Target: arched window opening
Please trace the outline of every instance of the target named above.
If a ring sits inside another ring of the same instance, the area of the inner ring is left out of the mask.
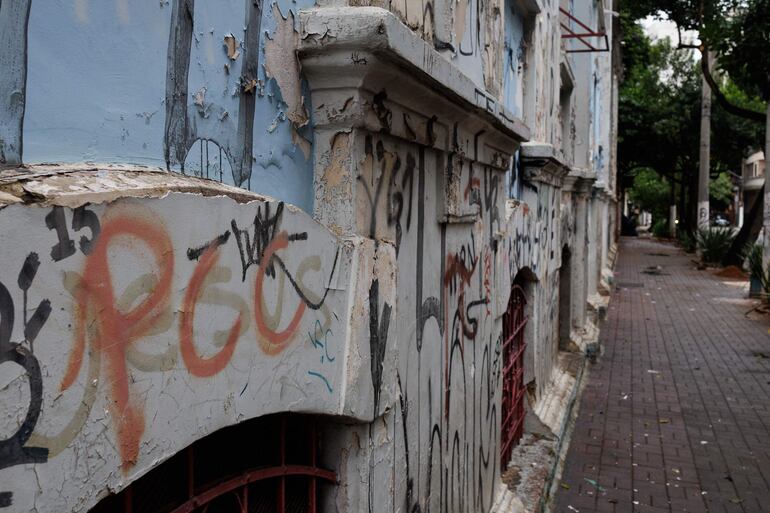
[[[522,437],[525,411],[524,355],[526,347],[526,326],[528,317],[526,308],[529,284],[525,271],[520,271],[514,281],[507,309],[503,316],[503,375],[501,417],[502,421],[501,430],[501,469],[505,471],[510,460],[513,448]]]
[[[559,301],[558,305],[559,311],[558,319],[559,323],[558,328],[558,346],[560,350],[569,350],[571,341],[572,317],[572,302],[571,298],[572,290],[571,255],[569,248],[565,245],[562,250],[561,265],[559,272]]]
[[[317,513],[320,494],[337,481],[336,473],[319,467],[318,456],[321,450],[318,417],[282,414],[262,417],[220,430],[194,443],[158,466],[117,494],[108,496],[92,509],[91,513],[306,513]]]

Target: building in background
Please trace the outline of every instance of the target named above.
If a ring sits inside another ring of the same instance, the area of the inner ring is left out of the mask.
[[[596,350],[598,323],[607,304],[619,217],[615,178],[618,75],[611,0],[403,1],[372,5],[279,0],[267,2],[171,0],[140,7],[123,0],[59,2],[24,0],[0,3],[0,230],[4,265],[0,272],[0,433],[0,510],[49,512],[84,511],[252,511],[255,505],[279,511],[504,511],[536,500],[503,483],[503,473],[519,461],[518,446],[561,437],[583,355]]]
[[[749,209],[759,196],[764,186],[765,168],[765,161],[764,152],[758,151],[751,154],[742,161],[742,174],[741,187],[743,210]]]

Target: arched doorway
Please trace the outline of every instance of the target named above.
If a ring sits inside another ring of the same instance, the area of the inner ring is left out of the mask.
[[[526,391],[524,379],[524,357],[527,344],[527,331],[528,312],[527,305],[531,284],[528,270],[522,270],[517,274],[512,287],[507,309],[503,316],[503,376],[501,410],[501,468],[504,472],[511,458],[512,450],[521,438],[523,434],[523,426],[525,415],[525,399]]]
[[[117,494],[108,496],[92,509],[90,513],[274,513],[316,513],[323,487],[337,482],[336,474],[317,465],[320,446],[318,419],[310,416],[281,414],[262,417],[220,430],[194,443],[158,466]]]
[[[572,304],[571,296],[572,290],[571,254],[569,247],[565,245],[562,250],[561,259],[561,266],[559,270],[559,299],[558,306],[559,310],[558,319],[558,346],[559,350],[569,350],[571,340],[572,314],[571,316]]]

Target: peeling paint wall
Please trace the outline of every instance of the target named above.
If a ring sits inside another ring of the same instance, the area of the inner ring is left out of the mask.
[[[525,138],[560,147],[561,49],[557,3],[540,1],[541,13],[515,18],[522,2],[352,2],[337,1],[299,12],[286,5],[227,0],[220,5],[174,0],[136,12],[126,3],[77,1],[72,5],[32,3],[29,30],[30,51],[23,132],[24,159],[129,162],[211,177],[212,169],[222,172],[221,181],[277,196],[312,211],[314,218],[287,204],[206,180],[138,169],[65,170],[64,166],[34,167],[0,183],[0,226],[7,266],[0,270],[0,392],[12,408],[0,418],[7,456],[0,460],[0,492],[12,493],[15,511],[85,511],[108,492],[119,490],[189,444],[225,426],[274,412],[297,411],[328,415],[323,438],[324,460],[333,464],[341,482],[324,499],[327,512],[445,511],[450,513],[489,512],[501,489],[502,320],[516,276],[529,279],[527,344],[523,372],[535,409],[546,402],[558,360],[562,248],[571,248],[572,329],[582,329],[592,261],[602,256],[601,201],[590,199],[589,186],[564,188],[567,165],[557,155],[527,161],[519,199],[508,199],[509,163]],[[93,53],[63,78],[61,87],[41,79],[90,49]],[[75,19],[79,29],[64,33],[58,46],[50,17]],[[499,103],[526,120],[529,127],[497,108]],[[0,78],[0,96],[12,88]],[[16,125],[2,124],[1,138]]]
[[[532,384],[535,401],[542,401],[551,383],[558,350],[558,295],[562,245],[572,243],[573,219],[562,217],[559,182],[526,184],[521,202],[508,202],[505,177],[518,142],[471,112],[449,103],[442,95],[411,78],[418,72],[403,74],[399,80],[390,80],[391,67],[369,51],[351,52],[344,33],[366,34],[361,18],[349,18],[349,29],[329,23],[314,25],[312,34],[322,34],[325,41],[304,60],[316,109],[316,217],[338,233],[366,237],[382,248],[396,273],[396,289],[390,298],[379,289],[369,291],[370,346],[374,355],[397,355],[395,366],[385,359],[373,374],[382,389],[373,399],[377,419],[370,425],[341,425],[327,450],[328,461],[339,461],[341,483],[327,505],[330,511],[489,511],[499,492],[502,361],[502,320],[515,276],[521,271],[532,280],[528,345],[524,361],[526,382]],[[328,72],[323,63],[334,64],[334,74]],[[416,63],[431,62],[428,58],[414,57]]]
[[[537,280],[533,285],[531,331],[525,363],[525,380],[534,384],[538,399],[550,383],[558,347],[558,271],[561,264],[562,224],[559,190],[548,185],[530,191],[525,202],[507,207],[503,179],[506,169],[496,167],[473,155],[472,138],[451,153],[420,146],[411,141],[386,135],[354,131],[352,147],[362,150],[351,157],[356,164],[357,232],[377,240],[381,247],[393,248],[397,272],[397,290],[392,300],[370,295],[370,327],[370,344],[385,344],[385,353],[399,356],[394,372],[382,365],[381,394],[373,400],[382,417],[367,428],[351,427],[328,458],[342,462],[344,486],[331,501],[337,511],[443,510],[451,512],[488,511],[496,497],[500,475],[500,409],[502,370],[502,319],[515,275],[523,269]],[[446,193],[451,175],[457,176],[459,196]],[[354,440],[369,440],[368,444],[353,450]],[[450,209],[463,215],[445,216]]]
[[[0,47],[0,66],[5,71],[0,81],[0,164],[55,162],[66,163],[88,162],[134,164],[185,172],[271,195],[311,211],[312,207],[312,131],[309,125],[309,105],[296,56],[296,11],[314,2],[280,0],[264,3],[236,0],[206,2],[191,0],[165,0],[144,6],[120,0],[106,1],[78,0],[72,2],[31,0],[24,2],[4,2],[0,10],[3,43]]]

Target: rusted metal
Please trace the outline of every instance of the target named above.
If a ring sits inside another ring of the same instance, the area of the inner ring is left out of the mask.
[[[501,468],[505,470],[510,460],[513,447],[521,438],[523,431],[525,389],[523,379],[523,358],[526,345],[524,337],[526,324],[528,319],[525,313],[526,301],[526,294],[520,285],[513,285],[507,309],[503,317],[503,378],[501,415],[502,419],[501,428]]]
[[[206,482],[196,482],[196,472],[200,481],[200,468],[216,468],[218,461],[212,458],[211,447],[205,448],[205,439],[190,446],[180,455],[183,459],[181,467],[177,466],[175,472],[181,470],[184,476],[180,495],[170,504],[145,492],[148,488],[163,487],[163,467],[141,479],[151,479],[138,489],[138,482],[132,484],[117,496],[111,496],[116,502],[98,505],[94,511],[116,513],[136,513],[141,510],[163,513],[244,513],[267,510],[284,513],[290,508],[315,513],[318,509],[318,480],[336,485],[337,479],[335,472],[318,467],[318,430],[315,418],[282,415],[274,420],[278,432],[274,431],[273,440],[279,444],[275,453],[268,461],[263,460],[254,468],[247,468],[236,473],[206,478]],[[287,495],[297,484],[308,491],[307,503],[286,500],[293,498]],[[304,447],[304,440],[308,444],[299,457],[300,461],[292,461],[297,452],[287,445],[299,442]],[[287,478],[304,478],[301,483],[293,481],[292,488],[287,489]],[[255,483],[267,481],[260,492],[250,489]],[[275,492],[264,493],[265,488]]]
[[[562,39],[576,39],[587,48],[578,49],[567,49],[565,53],[607,52],[610,50],[608,37],[606,31],[598,31],[592,29],[569,12],[563,8],[560,8],[560,13],[567,18],[567,24],[563,21],[560,22],[561,27],[564,31],[561,36]],[[588,42],[586,38],[601,38],[604,44],[604,48],[599,48]],[[586,32],[577,33],[570,26],[573,21],[577,25]]]
[[[285,483],[286,476],[307,476],[312,480],[319,478],[335,484],[337,480],[335,472],[309,466],[295,465],[284,465],[286,466],[248,471],[199,493],[183,504],[171,511],[171,513],[189,513],[205,505],[226,494],[240,489],[258,481],[276,478],[280,478],[279,483]],[[282,506],[279,501],[278,512],[283,513],[285,509],[285,501]]]

